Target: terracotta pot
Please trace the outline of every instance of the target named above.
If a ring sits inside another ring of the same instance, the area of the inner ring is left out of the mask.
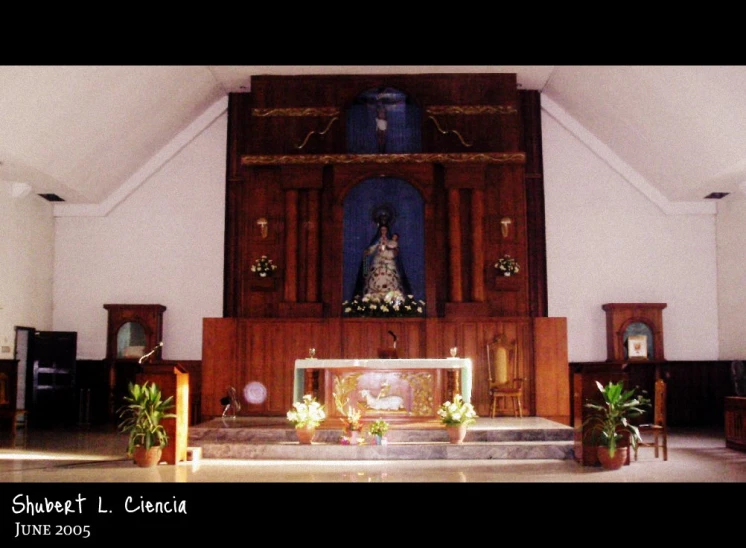
[[[609,457],[609,449],[605,446],[599,446],[597,454],[602,467],[608,470],[616,470],[622,467],[627,459],[629,448],[628,446],[617,447],[613,457]]]
[[[296,428],[296,434],[298,438],[300,444],[311,444],[314,437],[316,428],[312,426],[306,426],[304,427]]]
[[[162,448],[159,446],[154,446],[147,450],[146,450],[144,446],[137,446],[134,451],[133,455],[133,459],[136,465],[142,467],[151,467],[155,466],[160,462],[162,454]]]
[[[467,427],[464,423],[459,425],[445,426],[449,437],[450,443],[457,444],[462,444],[467,431]]]

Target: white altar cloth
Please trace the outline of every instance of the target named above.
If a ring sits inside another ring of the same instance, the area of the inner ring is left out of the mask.
[[[294,393],[294,401],[299,401],[303,398],[304,382],[304,369],[311,369],[350,368],[373,369],[457,369],[461,371],[461,390],[464,401],[471,403],[472,381],[472,361],[468,358],[456,358],[434,359],[430,358],[416,359],[313,359],[307,358],[295,360]]]

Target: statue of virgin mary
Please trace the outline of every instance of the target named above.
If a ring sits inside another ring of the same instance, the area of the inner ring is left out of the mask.
[[[391,234],[387,223],[379,222],[376,233],[364,251],[357,277],[354,292],[355,296],[384,298],[387,294],[398,293],[402,295],[411,295],[411,287],[402,263],[399,246],[399,234]]]

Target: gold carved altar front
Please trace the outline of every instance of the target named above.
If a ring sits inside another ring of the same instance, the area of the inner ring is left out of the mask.
[[[296,383],[294,395],[297,402],[304,394],[312,394],[325,404],[328,418],[333,420],[341,418],[342,414],[335,404],[335,399],[362,410],[364,419],[375,419],[382,418],[394,422],[438,420],[437,411],[441,404],[459,392],[467,402],[471,397],[471,361],[467,359],[437,359],[318,360],[310,359],[296,361]]]

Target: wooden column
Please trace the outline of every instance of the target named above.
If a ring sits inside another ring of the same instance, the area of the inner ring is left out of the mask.
[[[449,256],[450,302],[463,302],[461,268],[461,233],[460,202],[459,189],[453,188],[448,191],[449,233],[450,251]]]
[[[318,190],[313,189],[309,191],[308,202],[307,239],[307,255],[308,259],[306,283],[306,302],[317,302],[319,298],[319,280],[318,271],[320,258],[319,233],[319,209],[320,199]]]
[[[285,235],[286,239],[285,254],[284,302],[297,302],[297,262],[298,240],[298,191],[293,189],[285,192]]]
[[[484,206],[485,192],[480,189],[473,189],[472,194],[471,206],[472,224],[472,290],[471,300],[474,302],[484,302],[485,296],[483,259],[484,255],[483,248],[483,228]]]

